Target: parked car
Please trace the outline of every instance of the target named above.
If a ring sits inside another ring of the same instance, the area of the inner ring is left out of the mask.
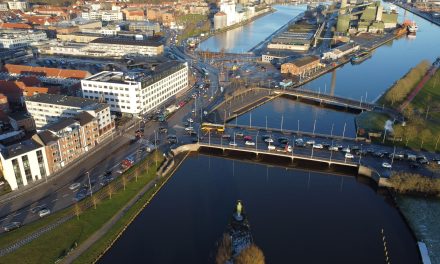
[[[308,145],[314,145],[315,144],[315,140],[307,140],[306,143]]]
[[[323,149],[323,145],[321,144],[313,144],[313,148],[318,149]]]
[[[339,148],[336,146],[330,146],[329,149],[331,151],[339,151]]]
[[[350,148],[348,147],[345,148],[344,149],[343,147],[342,152],[349,153],[351,152]]]
[[[354,158],[353,154],[349,153],[346,153],[345,156],[345,158],[352,159]]]
[[[383,168],[386,168],[391,169],[392,168],[391,164],[387,163],[388,162],[383,162],[382,165]]]
[[[20,227],[21,225],[21,223],[19,222],[12,222],[8,224],[7,223],[4,227],[3,225],[3,230],[7,232],[11,231]]]
[[[251,146],[255,146],[255,142],[251,141],[247,141],[246,140],[245,145]]]
[[[244,136],[243,139],[246,141],[252,141],[252,137],[247,135],[248,136]]]
[[[50,214],[51,213],[50,209],[44,208],[45,209],[41,209],[38,214],[39,214],[39,217],[43,217]]]
[[[245,135],[241,132],[237,132],[234,134],[238,137],[242,137]]]
[[[275,141],[271,138],[266,138],[265,140],[264,138],[264,142],[268,143],[272,143]]]

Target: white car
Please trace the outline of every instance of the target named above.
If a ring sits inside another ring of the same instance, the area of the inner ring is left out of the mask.
[[[40,210],[38,214],[39,214],[39,217],[43,217],[50,214],[52,212],[48,209],[43,209],[41,210]]]
[[[81,183],[74,183],[70,185],[69,188],[70,190],[74,190],[80,187],[81,185]]]
[[[229,142],[229,146],[237,147],[235,146],[237,146],[237,143],[235,142]]]
[[[339,148],[336,146],[332,146],[328,148],[330,149],[328,150],[333,151],[339,151]]]
[[[251,141],[247,141],[246,140],[245,145],[251,146],[255,146],[255,142]]]
[[[347,148],[343,148],[342,151],[343,152],[350,153],[351,152],[350,148],[346,147]]]
[[[288,153],[289,152],[292,152],[293,150],[292,146],[288,145],[286,149]]]
[[[193,123],[193,119],[192,118],[188,118],[187,121],[191,123],[192,121]]]
[[[345,156],[345,158],[353,159],[354,158],[353,154],[349,153],[346,153]]]
[[[195,129],[192,127],[187,127],[186,126],[185,131],[192,131]]]
[[[382,165],[383,168],[387,168],[391,169],[392,167],[392,165],[386,162],[383,162]]]
[[[318,149],[323,149],[323,145],[321,144],[313,144],[313,148]]]
[[[310,145],[314,145],[315,144],[315,140],[308,140],[307,142],[306,140],[306,144]]]
[[[268,150],[274,150],[277,148],[273,145],[268,145]]]
[[[264,141],[267,143],[273,143],[274,142],[272,138],[266,138]]]

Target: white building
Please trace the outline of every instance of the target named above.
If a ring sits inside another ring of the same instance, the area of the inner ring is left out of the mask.
[[[328,52],[323,53],[323,55],[322,59],[325,60],[336,60],[346,55],[354,52],[358,50],[359,50],[360,46],[354,43],[347,43],[333,49]]]
[[[96,11],[82,12],[81,16],[85,19],[90,20],[112,21],[122,21],[123,19],[123,13],[119,10],[98,10]]]
[[[15,1],[10,1],[8,2],[8,6],[10,10],[19,10],[23,11],[27,9],[28,7],[28,3],[26,1],[20,0],[13,0]]]
[[[78,97],[50,94],[37,94],[30,97],[25,98],[26,107],[29,113],[34,119],[37,129],[41,128],[47,125],[58,121],[60,117],[74,118],[79,113],[85,111],[98,119],[100,135],[110,132],[114,127],[114,123],[111,116],[109,107],[106,103],[101,103],[96,100],[89,99]]]
[[[104,54],[108,54],[107,56],[117,57],[121,57],[128,54],[135,54],[147,56],[157,56],[162,54],[164,50],[163,44],[158,41],[152,40],[137,40],[126,38],[99,38],[91,41],[87,47],[88,52],[98,51]]]
[[[12,190],[15,190],[27,185],[37,180],[43,179],[49,176],[49,170],[48,163],[44,147],[32,140],[27,140],[10,146],[1,146],[0,161],[1,159],[1,170],[5,179],[9,184]]]
[[[120,72],[114,72],[104,71],[85,79],[81,81],[83,96],[89,99],[104,99],[110,106],[111,111],[125,113],[135,115],[140,115],[148,112],[158,107],[163,103],[188,87],[188,63],[180,63],[172,61],[157,66],[152,74],[139,73],[131,75]]]
[[[44,31],[22,30],[0,30],[0,48],[16,49],[19,48],[26,47],[30,45],[39,44],[39,42],[47,40],[47,36]]]

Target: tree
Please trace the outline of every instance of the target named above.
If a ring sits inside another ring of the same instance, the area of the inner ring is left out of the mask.
[[[92,196],[92,202],[94,206],[94,209],[96,209],[97,205],[100,201],[98,196],[96,194]]]
[[[127,179],[125,174],[123,174],[122,177],[122,182],[124,190],[125,192],[126,189]]]
[[[394,142],[396,138],[400,139],[402,138],[404,133],[404,128],[400,125],[398,125],[393,128],[393,142]]]
[[[114,195],[115,190],[113,182],[112,182],[108,184],[107,188],[107,192],[110,198],[111,200],[112,198],[113,193]]]
[[[77,217],[78,221],[81,213],[82,213],[82,209],[79,203],[77,203],[79,202],[75,203],[74,207],[73,210],[74,208],[74,213]]]
[[[412,125],[408,125],[404,131],[404,135],[406,143],[405,142],[405,146],[407,146],[410,139],[414,137],[415,136],[417,132],[417,128],[411,124]]]
[[[260,248],[258,248],[254,243],[247,248],[241,251],[241,253],[235,258],[234,263],[237,264],[264,264],[265,262],[265,258],[263,253]]]
[[[432,137],[432,134],[430,130],[429,129],[426,129],[422,130],[422,131],[420,135],[421,141],[421,145],[420,147],[422,150],[423,146],[424,142],[425,142],[430,138]]]
[[[224,264],[228,261],[230,260],[232,253],[231,249],[232,249],[230,236],[226,233],[224,233],[223,236],[222,240],[219,245],[216,257],[216,264]]]
[[[409,106],[408,104],[404,110],[403,109],[403,114],[407,121],[412,121],[414,118],[414,109],[412,105],[410,103]]]

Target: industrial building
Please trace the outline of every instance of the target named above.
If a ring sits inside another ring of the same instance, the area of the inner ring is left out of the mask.
[[[287,63],[282,64],[281,67],[281,73],[284,74],[289,74],[299,76],[305,75],[309,73],[318,69],[323,66],[320,62],[320,58],[316,56],[305,56]]]

